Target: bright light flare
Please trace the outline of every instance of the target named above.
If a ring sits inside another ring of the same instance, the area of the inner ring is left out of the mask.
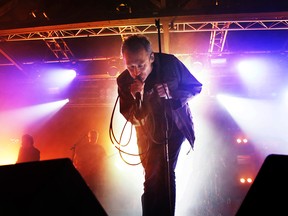
[[[11,110],[4,112],[0,113],[0,117],[2,122],[7,122],[6,127],[12,126],[11,127],[11,128],[18,129],[23,127],[23,125],[29,125],[38,121],[41,120],[49,118],[53,115],[69,101],[68,99],[42,104],[36,105],[22,108]]]
[[[131,124],[129,123],[125,126],[126,121],[122,115],[118,112],[119,106],[116,106],[116,111],[114,114],[112,121],[112,128],[110,132],[112,137],[112,130],[115,137],[112,141],[115,148],[112,149],[113,153],[110,157],[111,165],[110,169],[112,170],[108,178],[110,182],[109,185],[113,191],[113,195],[110,200],[104,200],[103,205],[111,206],[111,203],[123,203],[123,201],[126,203],[134,203],[129,207],[137,209],[141,215],[141,202],[137,198],[135,201],[135,197],[141,197],[143,191],[143,187],[144,177],[143,168],[141,164],[139,164],[140,160],[139,156],[130,156],[124,153],[121,153],[124,159],[122,159],[117,148],[120,145],[127,145],[126,147],[122,146],[121,149],[126,152],[137,155],[138,149],[136,139],[137,141],[134,127],[131,132]],[[124,206],[119,206],[120,209]],[[139,165],[131,165],[133,164],[138,164]]]
[[[248,139],[244,138],[237,138],[236,141],[236,143],[240,144],[243,143],[248,143]]]
[[[283,99],[283,103],[286,105],[284,106],[288,106],[288,87],[284,92],[284,94],[282,95],[284,95]]]
[[[42,72],[40,80],[42,86],[49,94],[58,95],[63,93],[64,94],[76,76],[77,75],[76,71],[71,69],[55,68],[45,68],[43,74]]]
[[[237,66],[237,69],[241,78],[243,84],[250,95],[267,95],[267,96],[271,94],[275,88],[271,87],[277,84],[273,84],[276,82],[275,76],[270,75],[274,73],[275,73],[275,65],[273,65],[273,62],[268,59],[255,58],[251,58],[249,59],[245,59],[240,61]]]
[[[253,182],[252,178],[247,178],[247,182],[250,183],[252,183]]]
[[[247,60],[242,60],[238,63],[237,68],[239,72],[239,73],[244,80],[250,83],[260,82],[258,81],[260,80],[265,80],[267,73],[269,69],[269,66],[267,65],[267,61],[260,59],[245,59]]]
[[[240,183],[243,184],[251,184],[253,181],[251,177],[240,177],[239,180]]]
[[[4,111],[0,113],[1,126],[0,129],[0,165],[11,164],[15,163],[17,158],[18,152],[20,145],[19,137],[26,133],[27,128],[32,127],[37,127],[38,129],[43,125],[60,109],[69,101],[66,98],[65,100],[57,101],[23,108],[11,110],[4,112]]]
[[[56,68],[54,69],[48,69],[49,71],[46,75],[45,77],[46,81],[53,83],[55,83],[55,82],[59,84],[59,83],[66,84],[70,82],[75,78],[77,74],[76,74],[75,70],[69,69]]]
[[[287,143],[288,137],[287,131],[288,125],[288,112],[287,108],[282,103],[278,101],[249,99],[230,96],[228,95],[218,95],[217,98],[220,103],[225,107],[228,112],[239,126],[244,133],[248,135],[250,140],[253,144],[257,146],[259,150],[263,151],[264,155],[263,156],[274,153],[278,153],[283,154],[288,153],[288,148],[285,144],[285,139]],[[281,145],[278,144],[279,141]]]

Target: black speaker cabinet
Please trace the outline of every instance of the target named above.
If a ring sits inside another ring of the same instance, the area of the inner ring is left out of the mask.
[[[288,191],[288,155],[283,155],[271,154],[266,157],[253,183],[249,189],[241,205],[236,214],[238,216],[263,215],[288,215],[288,197],[287,199]]]
[[[30,162],[11,165],[6,165],[0,166],[0,215],[6,216],[27,215],[31,216],[38,215],[66,215],[81,215],[106,216],[107,214],[102,206],[79,173],[75,168],[72,162],[69,158],[61,158],[63,159],[58,159],[34,162]]]

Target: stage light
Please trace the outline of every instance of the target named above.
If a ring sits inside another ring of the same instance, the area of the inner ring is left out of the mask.
[[[252,178],[247,178],[247,182],[250,183],[252,183],[253,182]]]
[[[245,178],[241,178],[239,179],[240,183],[244,184],[246,182]]]
[[[239,180],[240,183],[243,184],[252,184],[253,181],[251,177],[240,177]]]
[[[248,59],[244,59],[238,62],[237,67],[237,71],[240,76],[243,86],[243,87],[247,93],[251,96],[255,96],[262,95],[267,96],[267,95],[269,88],[267,88],[267,81],[268,79],[270,83],[273,80],[270,74],[274,70],[275,70],[272,65],[269,65],[269,61],[265,59],[255,58],[252,58]]]
[[[124,0],[116,2],[115,6],[116,5],[115,9],[116,11],[117,12],[123,14],[132,13],[132,9],[131,4],[128,0]]]
[[[243,144],[248,143],[248,139],[246,138],[237,138],[236,141],[236,143],[240,144],[241,143],[245,143]]]
[[[117,76],[120,72],[118,68],[115,66],[110,66],[108,69],[107,74],[112,77],[113,77]]]
[[[37,80],[39,90],[41,94],[43,94],[42,100],[43,98],[47,101],[56,100],[66,98],[71,86],[72,82],[75,78],[77,74],[75,70],[70,68],[54,67],[53,66],[45,67],[43,66],[40,71],[40,75],[38,79]]]
[[[33,19],[40,19],[38,20],[45,18],[47,20],[49,20],[49,18],[46,12],[42,10],[37,9],[33,9],[35,10],[30,11],[29,15],[33,17]]]
[[[77,74],[75,70],[73,69],[60,68],[57,68],[53,69],[48,69],[46,77],[47,79],[47,81],[49,81],[60,84],[66,84],[70,82],[75,78]]]
[[[218,57],[220,58],[212,58],[210,59],[210,63],[211,67],[222,67],[227,65],[227,59],[222,57]]]

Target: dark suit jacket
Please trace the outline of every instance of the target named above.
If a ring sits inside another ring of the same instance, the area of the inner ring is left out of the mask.
[[[173,120],[179,129],[187,139],[193,149],[195,137],[192,116],[188,103],[188,102],[192,97],[200,93],[202,89],[202,84],[197,80],[180,60],[173,55],[160,53],[155,53],[155,59],[153,63],[153,69],[145,81],[143,100],[143,107],[139,115],[135,109],[135,102],[133,97],[130,92],[130,85],[134,81],[127,70],[123,71],[117,78],[118,92],[120,99],[120,111],[125,118],[136,126],[139,125],[139,118],[149,120],[147,121],[142,121],[146,124],[154,125],[154,130],[159,130],[159,121],[164,120],[161,116],[163,113],[163,99],[160,99],[158,95],[155,94],[153,88],[156,83],[167,83],[169,88],[170,94],[173,97],[164,101],[165,106],[170,108],[168,114]],[[149,115],[154,117],[149,119]]]

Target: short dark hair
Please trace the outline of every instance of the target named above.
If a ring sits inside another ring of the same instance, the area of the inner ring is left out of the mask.
[[[34,144],[34,140],[32,136],[28,134],[24,134],[22,137],[23,142],[24,141],[28,141],[32,146]]]
[[[149,54],[153,52],[152,47],[152,45],[150,41],[146,36],[142,35],[132,35],[125,39],[122,45],[121,50],[121,54],[123,55],[126,51],[135,52],[136,52],[144,48]]]

